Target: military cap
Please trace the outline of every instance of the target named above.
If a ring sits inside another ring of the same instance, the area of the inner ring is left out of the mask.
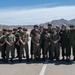
[[[53,25],[48,23],[48,26],[52,26]]]
[[[8,30],[4,28],[3,31],[7,31]]]
[[[22,29],[22,27],[18,27],[18,29]]]
[[[36,27],[38,27],[38,25],[34,25],[34,29]]]

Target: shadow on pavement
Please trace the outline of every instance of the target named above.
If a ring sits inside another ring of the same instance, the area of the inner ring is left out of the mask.
[[[75,62],[71,60],[69,61],[61,61],[63,60],[57,61],[52,61],[48,60],[48,63],[44,63],[47,62],[42,60],[44,59],[36,60],[29,60],[29,62],[28,62],[24,59],[23,58],[22,62],[19,62],[18,58],[17,60],[16,58],[13,62],[9,61],[8,63],[2,61],[2,59],[0,59],[0,64],[8,64],[12,65],[17,64],[48,64],[61,65],[70,65],[75,64]]]
[[[69,61],[64,61],[66,60],[62,61],[64,60],[61,60],[57,61],[49,61],[48,65],[49,64],[60,65],[70,65],[75,64],[75,62],[71,60]]]

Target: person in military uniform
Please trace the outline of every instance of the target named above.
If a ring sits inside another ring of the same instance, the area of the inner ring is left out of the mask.
[[[56,25],[57,32],[59,33],[60,31],[60,29],[59,25]]]
[[[45,33],[44,30],[44,26],[40,25],[39,31],[40,29],[40,37],[41,41],[40,45],[41,49],[41,54],[43,57],[44,47],[44,38],[43,38]]]
[[[52,30],[52,24],[47,23],[49,24],[47,25],[48,29],[48,33],[52,34],[53,33]]]
[[[66,29],[66,25],[62,25],[61,29],[59,33],[61,38],[60,41],[61,46],[62,50],[62,56],[64,61],[65,57],[66,55],[66,60],[70,60],[70,50],[69,46],[70,48],[69,43],[68,30]]]
[[[34,58],[36,59],[40,59],[40,54],[41,50],[40,45],[40,33],[38,29],[35,30],[35,34],[36,35],[32,36],[32,40],[34,53]]]
[[[4,50],[4,43],[5,45],[4,38],[3,31],[0,31],[0,49],[2,56],[1,54],[3,61],[5,61],[5,57]]]
[[[33,49],[33,45],[32,38],[35,34],[36,29],[38,29],[38,25],[34,25],[34,27],[31,31],[30,33],[31,41],[31,47],[30,51],[31,55],[31,59],[33,59],[34,52]]]
[[[47,28],[48,28],[48,32],[49,34],[53,34],[53,29],[52,31],[53,27],[52,29],[52,24],[48,23]],[[51,47],[49,45],[49,60],[51,57],[50,58],[51,54],[50,56],[51,52],[50,54],[51,50]]]
[[[70,28],[69,33],[69,37],[70,47],[70,52],[71,50],[71,46],[72,48],[74,59],[75,62],[75,30],[73,25],[71,25]]]
[[[22,55],[25,49],[26,57],[27,61],[29,61],[29,45],[28,47],[29,35],[26,33],[27,29],[25,28],[23,28],[23,33],[21,34],[20,35],[19,39],[21,44],[20,45],[20,53],[19,60],[22,61]]]
[[[23,31],[22,27],[18,27],[17,29],[18,30],[14,32],[15,38],[16,36],[15,47],[17,51],[17,55],[16,58],[19,58],[20,54],[20,47],[21,41],[20,43],[19,38]],[[24,57],[24,56],[23,55],[23,57]]]
[[[51,43],[51,55],[50,53],[51,57],[51,61],[53,61],[53,57],[55,56],[57,61],[58,59],[59,61],[59,50],[60,48],[59,43],[60,37],[58,33],[57,34],[57,29],[55,28],[53,28],[53,33],[50,37]]]
[[[19,39],[20,33],[19,32],[21,31],[18,31],[19,27],[18,29],[14,28],[13,31],[14,36],[15,34],[15,38],[16,40],[14,44],[16,52],[17,50],[17,54],[16,58],[19,58],[20,50],[20,44]]]
[[[15,37],[12,33],[12,30],[8,30],[8,33],[5,37],[5,41],[7,45],[6,46],[6,62],[9,62],[9,55],[11,52],[11,61],[13,61],[14,57],[14,53],[15,49],[14,51],[15,47],[14,49],[14,44],[16,40],[15,41]]]
[[[44,40],[43,39],[44,43],[43,42],[44,46],[43,57],[44,61],[47,57],[48,59],[48,53],[50,49],[50,33],[48,33],[48,29],[46,28],[44,29],[45,33],[43,38]]]
[[[6,43],[4,43],[2,53],[2,55],[1,55],[4,60],[5,60],[6,54]],[[3,35],[4,37],[8,34],[7,29],[3,28],[2,32],[3,30]]]

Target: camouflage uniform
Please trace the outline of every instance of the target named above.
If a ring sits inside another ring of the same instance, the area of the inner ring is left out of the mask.
[[[24,42],[25,42],[25,44],[24,46],[21,42],[20,47],[20,62],[22,59],[22,55],[24,51],[25,50],[27,61],[29,61],[29,52],[28,41],[29,35],[28,34],[23,32],[24,33],[19,34],[21,35],[20,39]]]
[[[15,36],[13,34],[9,34],[5,36],[5,41],[7,43],[7,46],[6,46],[6,59],[7,59],[7,61],[9,60],[9,55],[11,51],[11,60],[14,58],[14,51],[15,51],[14,49],[16,48],[14,47],[14,42],[16,41],[14,40],[15,39]],[[12,44],[12,45],[9,45],[8,43]],[[7,43],[7,42],[9,42]]]
[[[20,44],[19,40],[20,32],[17,31],[12,34],[14,34],[16,39],[15,44],[14,44],[17,51],[17,56],[19,59],[20,49]]]
[[[45,33],[43,38],[44,40],[44,46],[43,57],[44,59],[49,56],[46,54],[49,52],[50,46],[50,34],[49,32],[48,34],[48,30],[44,30],[47,31],[47,33]]]
[[[35,31],[35,37],[34,35],[32,38],[32,42],[33,44],[34,56],[36,60],[37,58],[40,59],[40,50],[41,52],[40,45],[40,36],[39,31]],[[39,34],[36,35],[37,32]]]

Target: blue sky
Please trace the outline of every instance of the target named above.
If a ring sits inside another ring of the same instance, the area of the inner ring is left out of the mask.
[[[53,21],[51,20],[59,19],[63,18],[69,20],[75,18],[75,0],[0,0],[0,24],[14,25],[21,24],[19,25],[24,24],[30,25],[28,24],[38,24]]]
[[[33,7],[38,6],[36,7],[40,6],[40,8],[43,4],[44,7],[51,7],[58,6],[71,5],[69,6],[74,5],[75,5],[75,0],[0,0],[0,8],[7,8],[20,7],[31,7],[35,6]]]

